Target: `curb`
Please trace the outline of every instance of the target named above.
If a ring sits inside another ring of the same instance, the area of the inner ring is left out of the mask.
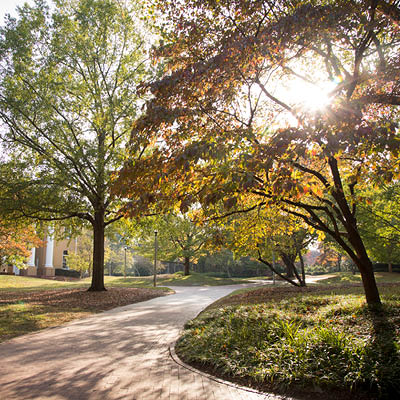
[[[218,383],[235,388],[236,389],[260,395],[265,397],[265,399],[276,400],[297,400],[294,398],[271,393],[261,392],[252,388],[240,385],[234,383],[217,377],[197,369],[187,364],[180,359],[176,353],[175,349],[176,341],[169,345],[169,352],[170,356],[175,363],[192,372],[207,378]]]

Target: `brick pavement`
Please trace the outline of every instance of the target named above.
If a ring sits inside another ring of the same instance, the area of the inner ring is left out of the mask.
[[[0,345],[0,400],[29,400],[33,399],[54,400],[228,400],[278,399],[277,397],[253,393],[216,382],[200,374],[193,372],[174,362],[169,353],[169,345],[176,340],[183,325],[188,319],[192,318],[211,302],[237,288],[237,286],[176,288],[176,294],[122,307],[54,328],[16,338]]]

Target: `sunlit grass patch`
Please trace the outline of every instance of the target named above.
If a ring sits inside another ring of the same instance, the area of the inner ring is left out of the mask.
[[[317,285],[336,284],[357,283],[361,283],[361,277],[359,273],[354,274],[349,272],[340,272],[336,273],[328,274],[326,278],[318,280],[316,283]],[[400,283],[400,273],[376,272],[375,274],[375,278],[378,284],[387,282]],[[323,276],[319,277],[323,278]]]
[[[56,289],[69,288],[88,287],[90,283],[83,281],[60,281],[48,279],[10,275],[0,275],[0,291],[4,291],[25,290],[29,291],[36,290],[41,290]]]
[[[167,274],[157,275],[156,281],[158,286],[211,286],[228,285],[242,283],[247,283],[248,281],[242,278],[225,278],[210,276],[206,274],[191,272],[190,275],[184,275],[182,271],[171,274]],[[106,276],[105,281],[106,285],[117,287],[131,286],[132,287],[152,287],[153,283],[153,276],[135,277],[114,277]]]
[[[90,286],[91,277],[75,281],[60,281],[49,279],[43,279],[28,277],[8,275],[0,275],[0,291],[29,291],[55,289],[85,288]],[[204,274],[194,272],[186,276],[181,271],[174,274],[157,275],[157,286],[162,290],[169,290],[160,288],[163,286],[212,286],[227,285],[241,283],[247,283],[247,280],[240,278],[227,278],[215,277]],[[128,276],[126,278],[122,276],[104,276],[105,287],[126,287],[149,288],[153,288],[153,276],[140,276],[136,277]]]
[[[178,272],[170,275],[160,275],[158,278],[158,282],[161,284],[175,286],[210,286],[231,285],[241,283],[248,283],[247,279],[239,278],[228,278],[216,277],[201,273],[192,272],[191,274],[186,276],[182,272]]]
[[[0,305],[0,341],[4,341],[16,336],[18,336],[39,330],[63,324],[72,320],[90,315],[91,311],[80,309],[55,309],[51,307],[47,307],[29,303],[19,302],[15,304],[5,304]]]

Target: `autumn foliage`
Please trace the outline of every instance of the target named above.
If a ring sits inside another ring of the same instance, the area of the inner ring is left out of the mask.
[[[30,256],[30,252],[32,248],[44,246],[44,243],[35,232],[34,227],[30,226],[26,226],[14,223],[6,222],[4,220],[0,220],[0,265],[7,264],[12,264],[22,266],[24,261]]]
[[[362,189],[399,177],[399,141],[397,124],[400,96],[399,29],[400,14],[397,2],[387,1],[266,1],[236,0],[206,1],[156,1],[159,11],[164,17],[160,23],[160,30],[164,35],[164,41],[154,52],[154,60],[164,60],[166,68],[163,78],[142,87],[153,95],[148,102],[145,115],[137,120],[132,131],[132,138],[157,132],[156,151],[138,162],[127,162],[121,173],[119,184],[121,194],[132,198],[131,211],[159,201],[169,204],[177,201],[184,212],[190,204],[200,202],[208,217],[272,206],[280,208],[280,212],[300,219],[311,229],[330,236],[355,263],[361,273],[368,303],[380,303],[371,263],[358,229],[357,219]],[[138,190],[136,184],[143,171],[148,175],[147,190]],[[157,166],[158,173],[149,176],[150,166]]]

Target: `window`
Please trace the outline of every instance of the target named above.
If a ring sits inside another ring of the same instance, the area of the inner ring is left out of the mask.
[[[62,268],[65,269],[69,269],[67,262],[68,250],[64,250],[63,253],[62,264]]]

